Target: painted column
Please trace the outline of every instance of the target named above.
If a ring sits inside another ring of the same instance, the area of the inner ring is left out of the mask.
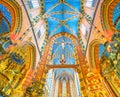
[[[62,84],[63,83],[59,82],[59,86],[58,93],[58,97],[61,97],[62,95]]]
[[[55,96],[53,97],[58,97],[58,92],[59,84],[59,80],[56,80],[55,89]]]
[[[54,73],[52,70],[52,74],[53,84],[52,90],[50,96],[50,97],[54,97],[55,84]]]
[[[80,86],[79,77],[77,72],[74,73],[75,82],[76,94],[78,96],[80,96]]]
[[[73,90],[73,84],[71,80],[70,81],[70,92],[71,90],[70,94],[71,92],[71,97],[74,97]]]
[[[54,78],[53,90],[52,94],[53,96],[52,97],[56,96],[55,95],[55,86],[56,82]]]
[[[79,97],[77,96],[77,92],[76,88],[77,90],[76,86],[75,81],[74,79],[73,86],[74,92],[73,90],[74,94],[74,97]]]
[[[68,81],[67,84],[67,97],[71,97],[70,85],[70,81]]]
[[[66,82],[67,81],[63,80],[62,85],[62,97],[66,97]]]

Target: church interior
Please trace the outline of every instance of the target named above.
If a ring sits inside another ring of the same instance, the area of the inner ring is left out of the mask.
[[[120,97],[120,0],[0,0],[0,97]]]

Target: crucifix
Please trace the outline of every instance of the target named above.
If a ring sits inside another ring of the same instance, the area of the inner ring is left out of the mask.
[[[62,51],[60,63],[63,64],[67,63],[66,62],[65,57],[65,45],[68,45],[72,43],[70,42],[65,42],[64,36],[62,42],[56,42],[54,43],[62,46]]]

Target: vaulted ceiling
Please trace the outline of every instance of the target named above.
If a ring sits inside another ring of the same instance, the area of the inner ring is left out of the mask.
[[[51,37],[54,35],[55,35],[62,32],[68,33],[74,35],[76,37],[78,37],[79,22],[81,15],[80,8],[81,10],[80,2],[81,4],[80,0],[44,0],[44,16],[46,19],[48,26],[48,36]],[[62,64],[69,64],[73,65],[76,64],[75,57],[74,45],[72,44],[72,40],[64,36],[60,36],[62,37],[57,38],[54,43],[52,47],[52,52],[51,59],[49,64],[55,64],[53,65]],[[56,69],[55,72],[56,77],[59,74],[63,74],[63,72],[69,73],[71,75],[75,74],[73,69],[66,69],[62,68],[60,69]]]
[[[69,33],[77,37],[78,33],[78,25],[79,19],[81,15],[80,10],[80,0],[44,0],[44,14],[45,12],[44,16],[47,18],[48,26],[48,34],[50,37],[58,33],[63,32]]]

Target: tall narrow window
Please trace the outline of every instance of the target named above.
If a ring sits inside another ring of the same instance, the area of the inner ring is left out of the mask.
[[[45,28],[46,30],[45,26],[46,28],[45,24],[43,24],[40,29],[41,33],[41,37],[45,32],[46,31]]]
[[[95,1],[97,0],[86,0],[86,6],[89,7],[94,7],[95,5]]]
[[[29,1],[30,7],[31,8],[36,8],[40,6],[38,0],[31,0]]]
[[[82,32],[82,33],[85,37],[87,33],[87,30],[85,26],[83,25],[85,24],[81,24],[80,28]]]
[[[41,34],[41,33],[40,29],[37,33],[37,37],[40,38]]]
[[[113,25],[115,26],[117,30],[120,30],[120,3],[118,3],[114,9],[112,19]]]
[[[12,24],[12,17],[10,12],[4,5],[0,4],[0,34],[7,33],[5,32],[10,32],[10,31]]]

